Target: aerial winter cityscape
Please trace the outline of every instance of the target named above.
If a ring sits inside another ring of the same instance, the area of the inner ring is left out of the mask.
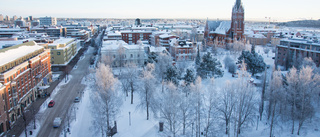
[[[101,0],[93,1],[77,0],[79,1],[0,0],[0,137],[172,137],[320,137],[320,23],[318,1],[276,0],[263,1],[237,0],[220,0],[176,1],[164,0],[160,1],[136,0],[107,1]]]

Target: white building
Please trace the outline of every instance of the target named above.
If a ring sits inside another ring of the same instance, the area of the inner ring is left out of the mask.
[[[115,40],[111,41],[104,41],[101,50],[101,58],[103,62],[106,57],[109,61],[110,65],[113,67],[123,67],[130,64],[137,64],[135,65],[140,66],[144,65],[144,62],[147,57],[147,56],[144,49],[144,45],[129,45],[125,42],[122,40]],[[112,65],[111,63],[112,61]]]
[[[39,18],[40,22],[40,25],[45,25],[52,26],[57,25],[57,21],[56,17],[41,17]]]

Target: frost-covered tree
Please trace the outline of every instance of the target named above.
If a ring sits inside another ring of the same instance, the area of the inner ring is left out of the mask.
[[[158,62],[156,62],[155,67],[155,72],[157,75],[159,79],[160,77],[161,83],[164,83],[165,82],[163,82],[165,74],[165,73],[168,67],[171,66],[172,66],[172,60],[170,56],[164,53],[160,53],[158,57],[157,58]],[[162,85],[162,91],[164,90],[163,88],[163,84]]]
[[[242,51],[242,53],[238,59],[238,63],[240,63],[244,60],[245,64],[246,62],[246,67],[249,72],[251,72],[252,76],[253,76],[257,73],[261,72],[265,70],[266,65],[264,61],[262,56],[257,54],[257,53],[252,51],[254,51],[253,49],[251,52],[247,51]]]
[[[178,132],[180,128],[180,111],[179,107],[181,102],[181,99],[177,87],[171,82],[169,82],[165,84],[165,91],[161,94],[159,96],[159,106],[158,108],[160,112],[160,118],[165,121],[165,126],[169,131],[172,136],[175,137]]]
[[[131,104],[133,104],[133,96],[134,91],[136,91],[138,86],[137,84],[138,80],[137,82],[138,77],[138,73],[137,66],[134,64],[130,64],[132,63],[128,64],[127,64],[124,71],[122,73],[120,77],[123,79],[120,81],[125,81],[121,83],[126,85],[122,86],[124,87],[128,90],[130,90],[131,94]]]
[[[188,131],[187,128],[189,124],[190,126],[193,117],[192,117],[194,113],[193,109],[191,109],[195,106],[194,105],[192,102],[192,96],[182,96],[182,94],[180,94],[181,102],[179,105],[180,119],[182,126],[182,134],[185,135],[186,135],[186,131]]]
[[[319,75],[318,75],[314,73],[312,68],[308,66],[302,68],[299,73],[299,78],[300,82],[297,101],[298,103],[297,102],[298,117],[297,117],[299,121],[297,135],[300,135],[300,130],[303,124],[306,119],[312,117],[315,113],[315,104],[312,102],[319,89]]]
[[[193,101],[192,101],[194,104],[194,118],[196,130],[196,137],[200,137],[201,131],[201,122],[203,115],[202,117],[203,111],[203,92],[204,92],[202,88],[202,82],[201,77],[198,76],[194,84],[191,84],[191,96],[193,96]]]
[[[234,116],[235,116],[236,129],[236,133],[237,137],[238,137],[243,126],[244,125],[249,122],[253,121],[254,115],[255,117],[257,98],[255,89],[252,84],[248,82],[250,78],[250,76],[246,73],[245,68],[244,66],[241,72],[240,70],[239,78],[231,84],[235,87],[234,90],[236,98],[236,103]]]
[[[268,92],[269,90],[269,106],[268,115],[272,114],[271,115],[270,124],[270,131],[269,133],[270,137],[273,137],[274,122],[276,121],[275,119],[277,114],[278,114],[276,109],[278,104],[282,99],[283,96],[284,98],[284,87],[283,82],[282,75],[280,70],[276,71],[274,71],[272,75],[272,78],[270,82]],[[263,99],[262,101],[264,101]]]
[[[225,125],[225,134],[230,134],[230,131],[231,119],[235,109],[236,102],[235,93],[234,89],[235,89],[234,85],[229,81],[227,81],[225,86],[223,89],[223,90],[220,95],[218,100],[219,100],[217,109],[221,116],[219,117],[224,121]]]
[[[102,55],[101,58],[101,62],[107,65],[112,66],[114,60],[112,56],[113,55],[109,55],[112,54],[110,53],[111,54],[107,53],[108,55]]]
[[[179,81],[178,79],[179,77],[178,73],[176,68],[172,66],[169,66],[166,71],[165,74],[164,79],[166,80],[164,81],[175,83],[173,84],[178,85]]]
[[[187,86],[188,86],[195,81],[195,77],[194,73],[191,69],[187,69],[186,72],[186,73],[183,78]]]
[[[314,73],[319,73],[320,71],[320,70],[316,65],[310,56],[308,59],[307,57],[305,58],[301,61],[301,66],[298,68],[302,69],[301,68],[309,66],[313,69]]]
[[[116,116],[119,112],[119,107],[121,106],[122,102],[120,98],[119,99],[117,90],[115,90],[115,86],[118,81],[113,75],[112,70],[107,64],[107,66],[103,64],[99,64],[99,66],[96,70],[96,80],[95,80],[97,87],[97,92],[95,93],[99,94],[100,97],[103,103],[104,107],[100,107],[105,110],[105,118],[107,130],[108,133],[110,128],[111,128],[110,123],[111,120],[115,120]],[[96,108],[99,109],[101,108]]]
[[[226,56],[223,61],[226,69],[227,68],[228,68],[228,72],[233,73],[237,72],[236,71],[236,66],[235,62],[230,56]]]
[[[217,59],[212,57],[210,53],[209,52],[203,56],[200,65],[197,69],[197,75],[201,76],[202,78],[213,77],[222,77],[223,75],[223,71],[221,69],[222,65],[221,64]]]
[[[217,104],[218,100],[217,95],[218,94],[217,89],[214,82],[216,80],[213,78],[210,79],[210,84],[208,87],[207,91],[207,96],[204,97],[204,105],[205,110],[206,110],[204,114],[205,116],[205,117],[204,136],[208,137],[215,136],[215,135],[217,131],[215,131],[215,127],[214,127],[217,122],[218,117],[217,112],[216,110],[218,105]]]
[[[291,107],[291,117],[290,115],[292,122],[292,127],[291,134],[295,133],[294,132],[294,128],[296,115],[297,94],[298,94],[298,85],[300,84],[298,78],[297,70],[294,66],[293,68],[291,68],[289,72],[286,76],[286,81],[288,85],[287,88],[286,87],[288,94],[287,92],[288,98],[288,102]]]
[[[140,92],[139,93],[141,101],[137,107],[141,108],[142,109],[146,109],[147,116],[147,120],[149,120],[150,110],[155,111],[155,98],[154,98],[156,87],[156,80],[153,73],[154,71],[154,64],[149,64],[151,63],[147,64],[147,65],[145,70],[143,70],[141,78],[142,83]]]

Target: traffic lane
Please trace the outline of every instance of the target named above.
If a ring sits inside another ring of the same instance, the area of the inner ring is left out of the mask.
[[[88,53],[82,61],[81,59],[78,63],[78,69],[75,70],[70,73],[74,76],[73,77],[67,84],[62,87],[61,86],[61,91],[56,95],[54,99],[56,103],[54,107],[46,110],[42,117],[46,119],[42,125],[41,129],[38,134],[39,137],[48,136],[59,136],[63,128],[64,127],[59,127],[58,129],[54,129],[52,124],[55,117],[60,116],[63,120],[61,126],[65,122],[65,118],[67,111],[70,107],[75,97],[78,96],[78,93],[83,91],[85,87],[84,85],[80,84],[82,79],[86,73],[89,66],[89,61],[91,57],[93,52],[93,48],[88,48],[89,52]]]

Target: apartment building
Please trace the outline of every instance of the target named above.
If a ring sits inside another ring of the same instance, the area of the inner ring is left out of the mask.
[[[162,34],[164,35],[160,35],[159,38],[159,45],[163,47],[167,47],[166,48],[169,52],[170,48],[170,39],[174,39],[178,38],[178,36],[166,34]]]
[[[40,22],[40,25],[44,25],[51,26],[57,25],[57,21],[56,17],[41,17],[39,18]]]
[[[1,123],[5,124],[6,129],[15,122],[17,118],[21,115],[21,109],[23,109],[32,103],[37,98],[41,96],[45,91],[38,89],[42,86],[47,84],[51,79],[50,50],[38,45],[34,41],[30,42],[24,43],[0,50],[0,90],[2,99],[4,102],[0,108],[4,108],[4,114],[8,118],[4,119],[0,118],[0,129],[1,127]]]
[[[71,32],[68,36],[69,37],[84,41],[88,40],[90,37],[90,33],[88,31],[84,30],[79,30]]]
[[[26,31],[24,29],[10,28],[0,28],[0,37],[11,37],[15,34],[20,33]]]
[[[284,39],[280,40],[280,45],[277,45],[276,48],[275,64],[277,65],[284,66],[287,68],[291,66],[288,64],[292,64],[292,61],[300,56],[304,58],[305,57],[311,57],[315,64],[319,67],[320,63],[320,43],[316,43],[310,40],[300,39]]]
[[[5,86],[0,83],[0,105],[1,103],[0,112],[0,136],[2,133],[7,131],[9,126],[6,125],[9,125],[7,114],[5,108],[5,103],[6,105],[5,98]]]
[[[103,37],[103,41],[117,40],[121,40],[122,39],[121,34],[121,33],[117,31],[116,32],[108,31],[110,32],[106,32],[105,36]]]
[[[81,47],[80,45],[80,41],[77,40],[73,38],[61,38],[57,40],[56,40],[52,43],[48,44],[48,47],[51,51],[51,60],[52,68],[54,71],[62,67],[65,67],[76,55]]]
[[[67,36],[67,32],[66,28],[62,27],[53,26],[49,27],[43,27],[35,28],[31,28],[31,32],[43,33],[47,33],[50,37],[54,37],[58,38],[61,37],[65,37]]]
[[[121,36],[123,41],[124,41],[130,45],[133,44],[137,44],[137,43],[139,40],[144,41],[148,41],[149,44],[150,36],[153,33],[150,31],[121,31]]]
[[[185,41],[187,40],[179,40],[173,39],[170,44],[170,51],[172,58],[173,56],[174,61],[178,62],[187,61],[193,61],[195,57],[196,53],[195,46],[190,42]]]

